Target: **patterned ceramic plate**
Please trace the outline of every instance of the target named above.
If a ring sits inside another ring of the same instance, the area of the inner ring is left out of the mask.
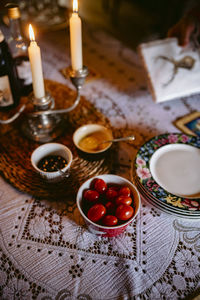
[[[150,160],[152,156],[157,150],[166,145],[171,144],[181,144],[190,145],[197,148],[200,148],[200,138],[189,135],[177,133],[173,133],[169,134],[165,134],[157,136],[153,138],[143,145],[139,150],[136,156],[135,162],[135,166],[136,178],[138,178],[141,185],[146,192],[149,196],[151,198],[159,204],[166,206],[166,208],[173,208],[174,210],[191,214],[192,211],[196,214],[200,213],[200,198],[194,199],[190,199],[178,196],[171,193],[167,191],[158,184],[154,179],[150,171]]]
[[[162,147],[155,151],[150,160],[150,171],[154,179],[162,188],[171,193],[177,196],[185,198],[192,198],[190,199],[200,198],[200,149],[196,147],[190,145],[182,144],[170,144]]]
[[[135,184],[137,187],[142,197],[148,201],[149,203],[163,211],[172,215],[185,218],[195,219],[199,219],[200,217],[200,212],[199,210],[195,211],[191,210],[185,210],[178,207],[173,207],[167,204],[160,201],[160,202],[149,194],[144,188],[140,182],[138,178],[135,179]]]

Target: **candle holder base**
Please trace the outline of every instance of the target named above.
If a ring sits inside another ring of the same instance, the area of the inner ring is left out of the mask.
[[[53,97],[47,92],[44,97],[37,98],[31,93],[29,97],[29,103],[22,106],[17,113],[10,118],[6,120],[0,120],[0,124],[7,124],[11,123],[18,118],[23,111],[25,111],[26,105],[28,108],[27,113],[21,126],[23,132],[28,138],[41,143],[50,141],[62,134],[63,128],[62,123],[65,118],[61,118],[61,114],[65,114],[68,113],[76,108],[80,101],[80,91],[83,85],[88,74],[88,70],[85,65],[82,69],[75,71],[68,67],[68,74],[72,82],[76,89],[76,95],[75,100],[71,106],[66,108],[60,109],[54,109],[55,103]],[[30,112],[29,105],[30,103],[32,107]]]
[[[49,142],[55,139],[62,134],[63,130],[63,126],[61,124],[62,122],[60,117],[56,115],[51,115],[45,116],[47,115],[42,115],[35,118],[26,118],[22,124],[21,128],[23,132],[26,137],[32,140],[40,143],[44,143]]]
[[[60,116],[55,114],[53,115],[49,114],[45,114],[45,111],[50,110],[54,108],[54,100],[49,93],[46,93],[44,97],[40,98],[35,98],[33,94],[31,93],[29,97],[29,101],[33,104],[34,108],[34,111],[28,114],[28,115],[24,120],[21,127],[23,132],[25,136],[32,140],[43,143],[44,142],[48,142],[54,139],[60,135],[62,134],[61,118]]]

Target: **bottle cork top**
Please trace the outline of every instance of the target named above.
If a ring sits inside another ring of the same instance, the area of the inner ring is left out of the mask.
[[[17,19],[21,17],[20,12],[18,5],[14,4],[9,4],[5,6],[8,8],[8,15],[9,19]]]

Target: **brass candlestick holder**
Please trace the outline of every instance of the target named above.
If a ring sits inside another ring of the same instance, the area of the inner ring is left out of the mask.
[[[67,72],[72,82],[76,89],[76,98],[73,104],[69,107],[65,109],[54,109],[55,105],[54,99],[52,97],[49,93],[46,93],[44,97],[40,98],[35,98],[32,93],[29,97],[29,101],[32,105],[32,112],[27,113],[22,124],[22,130],[27,137],[35,141],[43,143],[44,142],[48,142],[54,139],[61,134],[62,130],[61,122],[62,120],[61,115],[69,112],[76,108],[80,101],[80,91],[83,85],[88,74],[88,69],[84,66],[82,69],[75,71],[70,68],[67,69]],[[7,120],[0,120],[0,124],[7,124],[12,122],[18,118],[20,114],[24,111],[26,105],[23,105],[19,110],[14,116]]]

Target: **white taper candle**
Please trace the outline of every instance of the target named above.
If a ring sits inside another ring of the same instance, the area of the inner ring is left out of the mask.
[[[41,54],[40,47],[36,44],[34,33],[31,25],[29,25],[29,29],[30,41],[31,39],[30,45],[28,48],[29,60],[30,60],[32,76],[33,87],[33,91],[35,98],[41,98],[45,96],[45,92],[43,74],[42,67]]]
[[[71,58],[71,62],[72,68],[73,70],[77,70],[82,69],[83,64],[82,61],[82,25],[81,20],[78,14],[78,5],[77,0],[74,0],[73,3],[73,12],[71,17],[70,18],[70,38]]]

